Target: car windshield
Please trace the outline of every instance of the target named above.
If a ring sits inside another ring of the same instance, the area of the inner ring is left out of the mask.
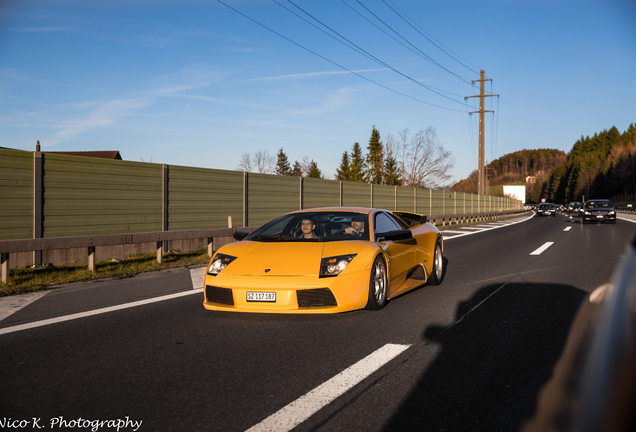
[[[607,201],[603,200],[604,201],[598,200],[600,201],[588,201],[585,203],[585,207],[588,208],[608,208],[612,207],[611,201]]]
[[[552,204],[540,204],[539,208],[542,209],[553,209],[554,207],[554,205]]]
[[[247,240],[266,242],[322,242],[356,240],[369,240],[368,227],[368,214],[335,211],[333,212],[311,212],[295,213],[284,215],[264,225],[245,239]]]

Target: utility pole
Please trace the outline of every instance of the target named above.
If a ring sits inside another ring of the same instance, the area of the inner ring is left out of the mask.
[[[464,98],[465,100],[469,98],[476,97],[480,97],[480,107],[479,111],[470,112],[470,114],[476,113],[480,113],[479,126],[479,149],[478,172],[478,194],[485,195],[486,191],[484,163],[484,113],[489,112],[493,112],[495,111],[484,110],[484,97],[500,96],[498,95],[488,95],[484,94],[484,81],[493,81],[490,79],[485,79],[485,70],[480,70],[480,79],[471,81],[474,83],[480,81],[480,92],[479,96],[468,96]]]

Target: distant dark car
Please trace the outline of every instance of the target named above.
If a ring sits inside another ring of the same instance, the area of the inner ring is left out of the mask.
[[[581,202],[571,202],[568,206],[568,211],[569,213],[573,213],[574,215],[578,216],[579,210],[581,206]]]
[[[605,199],[601,199],[599,200],[589,200],[585,202],[582,208],[582,223],[597,222],[601,222],[605,221],[616,224],[616,212],[611,202]]]
[[[556,209],[554,204],[550,203],[540,203],[537,209],[537,215],[540,216],[555,216],[556,214]]]

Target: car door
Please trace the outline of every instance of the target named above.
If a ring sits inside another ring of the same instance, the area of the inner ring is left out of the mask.
[[[388,263],[390,282],[390,291],[398,291],[403,284],[406,277],[406,273],[416,265],[415,259],[416,255],[415,239],[407,239],[409,240],[389,241],[380,241],[378,243],[386,253],[388,257]],[[377,238],[377,234],[395,230],[400,230],[404,229],[389,215],[383,212],[379,212],[375,214],[374,223],[374,237]]]

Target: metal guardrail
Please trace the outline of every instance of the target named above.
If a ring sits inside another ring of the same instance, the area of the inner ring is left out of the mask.
[[[258,227],[243,227],[238,228],[201,229],[195,230],[168,231],[101,235],[29,239],[9,240],[0,240],[1,282],[7,284],[9,277],[9,259],[11,253],[80,248],[87,247],[88,267],[90,271],[95,272],[95,248],[101,246],[108,246],[157,242],[157,262],[161,264],[163,253],[163,241],[206,238],[208,255],[212,257],[212,246],[214,237],[221,237],[232,236],[235,231],[239,230],[253,232]]]
[[[628,213],[636,213],[636,208],[632,207],[615,207],[615,209],[617,212]]]
[[[432,215],[427,217],[427,221],[437,225],[441,220],[442,226],[445,226],[447,222],[451,225],[455,223],[478,221],[489,219],[497,219],[516,214],[528,213],[531,210],[521,209],[519,210],[512,210],[495,212],[479,213],[472,213],[452,215]]]

